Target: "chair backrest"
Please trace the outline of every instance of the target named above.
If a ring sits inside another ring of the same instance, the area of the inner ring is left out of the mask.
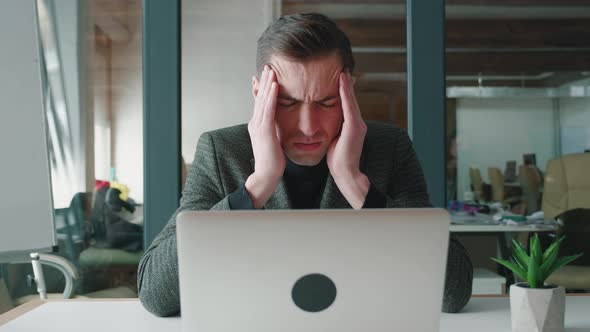
[[[545,174],[544,188],[542,206],[546,218],[551,219],[565,211],[577,208],[590,208],[590,154],[585,153],[567,155],[557,159],[553,159],[548,161]]]
[[[488,174],[490,182],[492,189],[492,200],[498,202],[502,202],[504,199],[504,177],[500,169],[496,167],[488,167]]]
[[[529,153],[527,154],[523,154],[523,164],[528,165],[536,165],[536,154],[534,153]]]
[[[515,181],[517,178],[516,168],[517,164],[516,161],[512,160],[511,161],[507,161],[506,164],[505,168],[504,175],[506,181],[511,182]]]
[[[479,192],[481,193],[483,185],[483,183],[480,170],[478,169],[480,168],[470,167],[469,170],[470,181],[474,191]]]
[[[530,214],[539,210],[540,208],[540,188],[541,182],[539,178],[538,173],[535,168],[528,165],[520,165],[518,175],[519,182],[523,192],[524,198],[526,205],[526,213]]]

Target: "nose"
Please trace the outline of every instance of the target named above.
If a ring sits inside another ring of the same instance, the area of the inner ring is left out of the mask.
[[[298,122],[298,127],[299,131],[307,137],[313,137],[318,131],[320,127],[320,120],[314,107],[308,103],[303,103],[301,109],[300,107]]]

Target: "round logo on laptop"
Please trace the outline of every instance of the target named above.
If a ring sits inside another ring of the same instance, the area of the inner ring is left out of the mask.
[[[335,300],[337,292],[335,283],[328,277],[322,274],[315,273],[306,275],[298,279],[293,286],[291,294],[293,301],[297,307],[307,312],[320,312],[330,307]]]

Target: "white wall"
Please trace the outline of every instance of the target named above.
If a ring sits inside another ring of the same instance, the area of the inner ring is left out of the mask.
[[[108,95],[108,72],[110,69],[107,65],[106,57],[95,48],[92,52],[92,77],[93,81],[90,84],[92,88],[93,98],[92,102],[93,106],[94,146],[95,157],[94,159],[95,167],[94,165],[95,178],[98,180],[108,180],[110,168],[112,164],[111,155],[112,157],[111,144],[111,114],[109,110]]]
[[[182,155],[187,163],[192,162],[198,138],[203,132],[249,121],[253,105],[251,78],[255,73],[256,40],[273,18],[273,0],[184,0],[182,4]]]
[[[56,113],[65,112],[66,116],[60,116],[59,124],[62,128],[60,135],[56,135],[55,131],[49,130],[49,134],[54,144],[59,144],[64,152],[63,161],[59,162],[57,167],[52,168],[52,189],[55,208],[67,207],[75,193],[88,191],[89,180],[92,176],[93,167],[87,167],[87,159],[89,155],[86,150],[87,140],[87,112],[92,111],[87,109],[88,94],[86,68],[87,70],[86,47],[87,25],[82,18],[86,12],[86,4],[75,0],[54,0],[38,3],[38,9],[40,17],[40,29],[46,54],[46,59],[53,59],[59,64],[49,69],[49,81],[53,86],[56,102]],[[53,127],[50,120],[49,128]],[[47,60],[49,64],[53,60]]]
[[[561,138],[561,146],[562,154],[580,153],[587,149],[590,149],[590,98],[586,97],[571,97],[567,98],[559,98]],[[579,93],[584,91],[586,96],[590,94],[590,78],[586,78],[563,85],[562,88],[569,88],[570,93],[575,92]]]
[[[117,179],[128,186],[130,190],[129,196],[138,202],[143,202],[144,183],[143,178],[144,171],[143,158],[143,95],[142,52],[142,42],[141,9],[139,1],[133,11],[139,15],[130,15],[129,20],[125,21],[128,25],[131,40],[122,42],[113,42],[112,57],[112,83],[111,87],[112,97],[112,118],[111,122],[112,148],[112,162],[117,172]]]
[[[590,98],[560,98],[560,103],[561,143],[562,154],[581,153],[586,149],[590,149]]]
[[[584,97],[580,98],[559,98],[560,112],[561,136],[561,146],[562,154],[580,153],[587,149],[590,149],[590,98]],[[590,91],[590,79],[586,79],[567,85],[574,86]]]
[[[240,123],[247,122],[252,111],[251,77],[255,72],[256,39],[273,18],[274,0],[258,0],[245,2],[237,0],[187,0],[182,2],[182,154],[186,162],[192,162],[198,137],[205,131]],[[112,163],[116,167],[118,180],[130,187],[130,196],[139,202],[143,202],[143,109],[141,41],[141,16],[137,15],[134,21],[128,22],[132,37],[128,43],[113,43],[112,86],[113,99],[111,127],[112,143]]]
[[[539,168],[544,169],[547,161],[554,156],[555,148],[552,100],[548,98],[540,99],[517,98],[513,99],[503,98],[489,98],[481,99],[463,98],[457,100],[457,115],[458,183],[457,192],[460,199],[465,191],[469,190],[470,182],[468,172],[470,165],[480,168],[484,181],[488,182],[487,167],[498,167],[503,170],[507,160],[516,160],[520,165],[523,153],[535,153]]]

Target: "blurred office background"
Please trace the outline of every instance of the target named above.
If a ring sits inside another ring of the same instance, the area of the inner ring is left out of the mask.
[[[582,0],[446,0],[446,166],[447,200],[501,201],[516,213],[528,214],[544,209],[543,193],[550,160],[590,151],[590,2]],[[37,0],[48,133],[59,254],[71,260],[82,273],[76,294],[91,297],[136,297],[136,268],[143,249],[142,237],[144,182],[144,161],[142,42],[142,0]],[[356,92],[364,118],[407,128],[406,39],[406,0],[183,0],[181,10],[182,119],[181,150],[185,175],[192,161],[198,137],[205,131],[249,121],[252,110],[251,76],[255,73],[256,39],[269,23],[279,15],[300,12],[320,12],[335,20],[351,39],[356,63]],[[35,289],[27,277],[31,271],[27,265],[4,264],[0,286],[15,306],[34,297]],[[476,266],[498,272],[488,257],[496,254],[496,238],[467,236],[462,237]],[[571,174],[587,174],[589,167],[587,155],[567,161]],[[50,292],[59,293],[64,283],[58,272],[46,271]],[[589,202],[589,186],[572,190],[570,201]],[[569,178],[570,183],[583,183],[586,179]],[[562,202],[560,213],[569,209],[567,204]]]

